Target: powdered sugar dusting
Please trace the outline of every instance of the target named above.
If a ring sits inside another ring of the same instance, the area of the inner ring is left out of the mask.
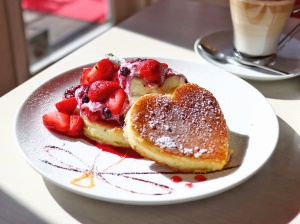
[[[198,150],[195,154],[194,152],[194,157],[198,158],[205,153],[209,152],[208,151],[207,149],[202,149]]]
[[[155,121],[151,120],[153,121],[149,121],[149,124],[150,128],[155,129],[157,124],[160,122],[153,120]]]
[[[155,140],[155,144],[158,145],[163,148],[174,149],[178,148],[177,147],[176,144],[171,138],[166,136],[163,136]]]
[[[139,112],[135,117],[140,125],[136,126],[142,137],[149,140],[164,150],[173,154],[192,156],[196,158],[203,157],[207,158],[221,150],[227,148],[227,129],[225,120],[220,107],[213,95],[208,91],[199,87],[195,88],[192,86],[193,89],[188,91],[183,90],[174,100],[167,96],[161,95],[157,95],[153,98],[149,97],[147,99],[141,107],[144,108],[144,112]]]

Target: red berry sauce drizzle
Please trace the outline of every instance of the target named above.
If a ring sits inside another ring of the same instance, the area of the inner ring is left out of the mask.
[[[85,136],[83,136],[79,137],[83,139],[86,141],[95,146],[103,151],[107,152],[120,156],[120,157],[138,159],[143,158],[143,157],[133,150],[131,148],[115,147],[103,144],[100,143],[92,140]]]
[[[207,180],[207,179],[204,175],[200,174],[195,174],[194,179],[194,181],[198,182],[202,182]],[[179,183],[183,181],[182,177],[175,175],[176,176],[172,176],[171,179],[174,183]],[[191,182],[186,182],[185,185],[187,188],[191,188],[193,187],[193,183]]]
[[[72,179],[70,183],[78,187],[85,188],[91,188],[95,186],[94,178],[96,177],[109,184],[115,187],[132,193],[139,194],[158,195],[162,195],[171,194],[174,190],[172,187],[152,181],[135,177],[133,175],[156,175],[158,174],[170,176],[170,180],[174,183],[184,183],[184,186],[188,188],[193,188],[194,184],[193,183],[206,181],[207,180],[206,176],[200,173],[190,172],[191,173],[178,172],[174,171],[168,172],[123,172],[125,173],[116,172],[98,171],[95,164],[91,165],[86,162],[78,156],[74,155],[71,151],[55,146],[45,146],[44,151],[49,155],[49,160],[40,160],[44,163],[53,167],[74,172],[80,173],[82,175],[80,177]],[[105,152],[111,153],[120,157],[120,161],[112,165],[112,166],[116,165],[122,162],[125,158],[140,159],[144,158],[130,148],[113,147],[99,143],[90,139],[85,136],[75,137],[81,139],[83,139],[93,145]],[[119,185],[113,184],[104,176],[109,175],[116,176],[137,181],[142,183],[151,185],[156,188],[160,188],[159,193],[154,192],[150,193],[145,193],[137,192],[133,190],[124,188]],[[68,164],[64,160],[64,156],[56,157],[55,155],[58,151],[62,154],[66,155],[71,156],[78,162],[82,164],[81,168],[76,167],[72,164]],[[193,180],[184,180],[185,175],[194,175]],[[80,183],[83,180],[87,180],[84,185]],[[227,169],[236,168],[236,167],[225,168]],[[99,154],[97,157],[101,155]],[[96,157],[94,161],[96,161]]]

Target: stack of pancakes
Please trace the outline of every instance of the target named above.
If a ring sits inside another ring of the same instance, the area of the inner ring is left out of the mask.
[[[176,89],[172,95],[150,94],[142,96],[131,108],[127,114],[125,121],[124,134],[126,139],[134,150],[144,157],[162,164],[166,164],[175,170],[186,172],[208,172],[222,169],[228,161],[230,154],[228,150],[228,131],[223,113],[217,101],[211,92],[194,84],[184,84]]]

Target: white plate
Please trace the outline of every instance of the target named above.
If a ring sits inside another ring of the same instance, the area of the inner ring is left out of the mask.
[[[211,45],[228,56],[233,56],[233,35],[232,30],[223,30],[206,35],[196,40],[194,46],[194,52],[201,57],[212,64],[226,71],[234,74],[240,77],[245,79],[270,81],[275,80],[280,80],[292,78],[300,75],[300,40],[292,38],[286,46],[279,51],[275,60],[270,67],[273,67],[290,73],[290,75],[277,75],[271,72],[264,71],[260,69],[242,65],[238,63],[234,64],[225,64],[214,60],[206,55],[203,51],[198,48],[198,44],[200,40],[204,40]]]
[[[174,172],[165,166],[156,164],[146,159],[122,158],[114,154],[103,151],[83,140],[75,139],[52,133],[45,128],[42,123],[42,115],[55,109],[54,104],[60,100],[63,93],[66,88],[79,83],[79,77],[82,71],[82,67],[71,70],[57,76],[38,87],[25,101],[21,107],[16,119],[15,128],[16,139],[20,149],[27,162],[39,173],[45,178],[59,186],[82,195],[101,200],[127,204],[160,204],[177,203],[199,199],[211,196],[229,189],[241,183],[258,171],[268,160],[275,148],[278,138],[278,123],[277,118],[267,100],[253,87],[241,79],[213,66],[194,63],[185,61],[162,58],[158,58],[159,61],[167,63],[170,67],[185,74],[190,82],[196,83],[212,92],[218,100],[225,115],[230,132],[230,148],[235,150],[231,164],[232,168],[227,168],[221,172],[205,174],[207,180],[199,183],[193,179],[197,174],[186,174]],[[184,181],[177,183],[172,181],[172,176],[179,176]],[[239,166],[234,167],[234,160],[239,160]],[[84,174],[90,174],[89,178],[83,178]]]

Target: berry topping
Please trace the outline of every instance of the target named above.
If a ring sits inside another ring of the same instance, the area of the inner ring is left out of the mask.
[[[83,68],[78,77],[80,83],[70,87],[65,90],[61,99],[55,103],[56,111],[45,114],[42,118],[44,126],[50,130],[62,133],[71,136],[78,136],[88,134],[83,132],[84,128],[88,128],[88,123],[85,124],[85,118],[92,122],[96,122],[100,125],[105,124],[110,124],[117,125],[122,128],[125,124],[125,116],[130,108],[140,96],[150,93],[171,93],[175,87],[182,83],[182,79],[171,78],[178,74],[166,64],[153,59],[139,58],[134,58],[127,61],[110,53],[100,60],[92,66]],[[165,86],[162,86],[166,79],[168,79]]]
[[[91,111],[87,108],[84,110],[84,114],[88,117],[88,119],[93,122],[101,121],[102,117],[102,112],[100,111],[93,112]]]
[[[88,103],[90,100],[87,95],[84,95],[82,98],[82,103]]]
[[[74,136],[76,136],[81,135],[83,130],[84,124],[84,122],[81,116],[77,115],[69,115],[65,113],[57,111],[53,112],[50,112],[46,114],[42,117],[44,126],[50,130],[59,132]]]
[[[93,101],[96,102],[102,102],[106,100],[106,99],[111,93],[120,88],[119,84],[117,82],[100,80],[101,81],[95,81],[90,87],[88,91],[88,98]]]
[[[105,107],[103,110],[103,114],[106,119],[110,119],[108,118],[112,117],[112,112],[110,111],[111,110]]]
[[[122,112],[123,105],[126,99],[126,94],[123,89],[121,89],[121,88],[117,90],[110,95],[105,103],[105,104],[110,110],[113,114],[120,114],[121,110]]]
[[[135,58],[137,59],[135,59],[131,61],[132,63],[137,62],[141,62],[146,60],[148,59]]]
[[[80,84],[83,86],[87,86],[89,85],[88,78],[88,74],[91,72],[92,68],[83,68],[82,74],[80,78]]]
[[[121,115],[119,118],[119,122],[121,126],[124,126],[125,122],[125,120],[124,116]]]
[[[121,67],[120,71],[120,75],[121,74],[124,76],[128,76],[130,73],[130,69],[126,67]]]
[[[70,124],[70,116],[67,114],[57,111],[53,112],[50,112],[46,114],[42,117],[44,126],[49,129],[52,130],[60,132],[65,133],[69,130]]]
[[[167,64],[163,63],[161,63],[153,59],[149,59],[142,61],[142,62],[140,70],[140,76],[146,80],[147,82],[154,83],[160,86],[162,85],[165,79],[165,72],[168,67]]]
[[[83,130],[84,124],[83,118],[81,116],[77,115],[71,115],[70,118],[70,125],[69,129],[67,133],[68,134],[75,136],[81,135]]]
[[[75,86],[73,86],[65,90],[64,94],[64,98],[66,98],[67,99],[75,96],[75,91],[81,86],[79,85]]]
[[[84,92],[87,93],[89,89],[89,86],[87,86],[84,88]]]
[[[119,67],[119,65],[115,64],[109,60],[110,59],[105,58],[96,63],[96,64],[88,74],[87,76],[87,80],[89,84],[91,84],[96,81],[101,80],[113,80]]]
[[[77,105],[77,102],[75,97],[71,97],[71,98],[64,99],[57,103],[55,105],[58,111],[64,113],[69,114],[69,115],[73,113]]]

